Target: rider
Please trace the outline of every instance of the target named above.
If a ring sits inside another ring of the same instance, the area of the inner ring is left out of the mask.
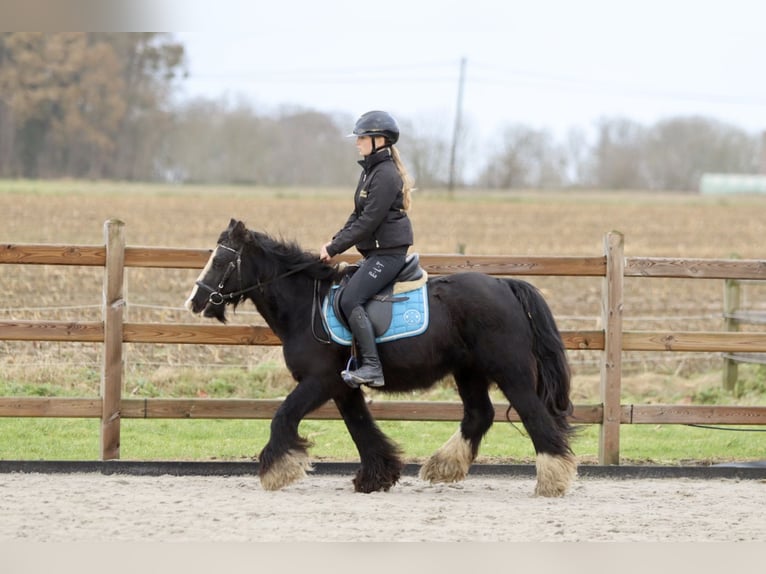
[[[413,230],[407,211],[410,205],[411,180],[394,145],[399,139],[399,128],[395,119],[386,111],[369,111],[359,118],[350,137],[356,136],[356,146],[363,159],[358,162],[363,168],[354,196],[354,209],[343,227],[320,250],[320,258],[324,262],[354,246],[364,257],[359,269],[351,277],[342,294],[340,307],[354,336],[361,358],[361,363],[356,370],[344,370],[341,375],[352,388],[364,384],[373,387],[384,387],[384,379],[372,325],[363,305],[393,280],[404,265],[408,248],[413,244]]]

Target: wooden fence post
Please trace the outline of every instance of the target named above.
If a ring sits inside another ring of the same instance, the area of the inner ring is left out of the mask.
[[[724,322],[724,326],[725,330],[731,332],[739,330],[739,321],[732,316],[739,310],[741,299],[740,282],[733,279],[726,279],[724,285],[724,300],[723,304]],[[738,365],[737,361],[729,357],[724,357],[723,374],[723,385],[726,390],[733,391],[736,387],[738,376]]]
[[[103,303],[104,339],[103,366],[100,391],[102,404],[101,419],[101,460],[119,459],[120,453],[120,424],[121,392],[123,381],[123,313],[125,305],[123,293],[125,248],[124,222],[115,219],[105,221],[104,228],[106,255],[103,289]]]
[[[599,463],[603,465],[619,464],[620,452],[621,388],[622,321],[623,305],[624,264],[624,235],[613,230],[605,236],[604,245],[606,260],[606,274],[603,281],[602,300],[602,322],[605,332],[601,371],[600,395],[603,406],[603,420],[601,426],[599,445]]]

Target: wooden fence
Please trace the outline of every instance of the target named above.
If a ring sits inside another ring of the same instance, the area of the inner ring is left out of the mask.
[[[123,399],[123,343],[177,343],[223,345],[280,345],[279,341],[268,327],[184,324],[132,323],[124,321],[123,275],[126,267],[167,268],[202,268],[209,256],[209,250],[125,246],[124,223],[113,219],[104,224],[105,245],[0,245],[0,264],[27,264],[105,266],[103,293],[103,321],[92,322],[42,321],[0,321],[0,340],[86,342],[104,345],[100,398],[0,397],[0,417],[88,417],[101,419],[101,460],[119,459],[121,418],[271,418],[282,401],[247,399]],[[602,353],[600,404],[576,405],[572,418],[578,423],[600,424],[599,463],[619,465],[621,424],[723,424],[766,425],[766,407],[621,404],[622,351],[766,353],[766,333],[679,331],[623,331],[623,283],[625,277],[766,280],[766,260],[688,259],[624,256],[624,237],[617,231],[605,235],[603,254],[591,257],[521,257],[442,255],[421,255],[421,263],[432,276],[470,270],[496,275],[529,276],[577,276],[602,278],[602,330],[561,331],[567,348],[592,350]],[[459,421],[462,417],[461,402],[384,401],[370,403],[371,413],[380,420]],[[309,418],[336,419],[341,417],[330,402],[312,413]],[[498,421],[504,418],[506,405],[498,406]]]
[[[734,279],[726,279],[724,286],[724,302],[723,307],[724,327],[726,331],[733,332],[739,331],[741,326],[747,324],[766,325],[766,311],[742,307],[742,290],[748,285],[756,282]],[[724,354],[723,381],[724,388],[731,391],[735,390],[737,383],[739,362],[749,362],[766,364],[766,353],[746,353],[728,352]]]

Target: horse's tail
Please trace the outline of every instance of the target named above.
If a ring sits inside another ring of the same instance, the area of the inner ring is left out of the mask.
[[[570,395],[570,382],[571,374],[564,343],[549,306],[538,289],[526,282],[513,279],[506,279],[511,290],[520,303],[529,320],[533,336],[532,346],[537,366],[537,394],[556,421],[560,429],[569,434],[573,430],[567,418],[573,411]]]

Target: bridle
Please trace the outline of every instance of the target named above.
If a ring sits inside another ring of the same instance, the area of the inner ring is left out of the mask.
[[[265,285],[302,271],[312,265],[315,261],[308,261],[264,282],[258,281],[255,284],[248,287],[242,287],[241,263],[241,257],[244,246],[237,250],[222,244],[217,244],[216,249],[221,248],[236,255],[235,259],[231,260],[218,284],[217,289],[208,285],[201,280],[196,280],[196,285],[206,290],[210,293],[208,299],[209,303],[217,306],[236,299],[255,290],[262,290]],[[221,292],[225,284],[234,272],[236,271],[240,289],[226,294]]]
[[[252,287],[245,289],[241,288],[242,283],[241,274],[241,260],[242,248],[237,250],[219,243],[216,247],[216,251],[221,248],[235,254],[236,258],[230,261],[223,275],[218,284],[217,289],[206,284],[201,279],[196,281],[197,286],[206,290],[210,293],[208,299],[209,304],[217,305],[221,305],[257,288],[261,284],[257,283]],[[226,294],[221,292],[225,284],[236,269],[240,286],[240,290]]]
[[[241,263],[241,257],[244,246],[237,250],[222,244],[217,244],[216,251],[219,247],[236,255],[235,259],[230,261],[216,289],[199,280],[196,281],[196,285],[206,290],[210,293],[208,297],[208,303],[217,306],[222,305],[254,290],[262,290],[265,285],[299,272],[314,264],[314,261],[307,261],[265,282],[257,281],[253,286],[242,288]],[[331,344],[331,337],[321,338],[317,331],[315,320],[319,310],[319,279],[314,279],[314,295],[312,299],[312,308],[311,329],[313,337],[319,342],[325,344]],[[236,291],[225,294],[221,292],[225,284],[236,270],[240,289]]]

